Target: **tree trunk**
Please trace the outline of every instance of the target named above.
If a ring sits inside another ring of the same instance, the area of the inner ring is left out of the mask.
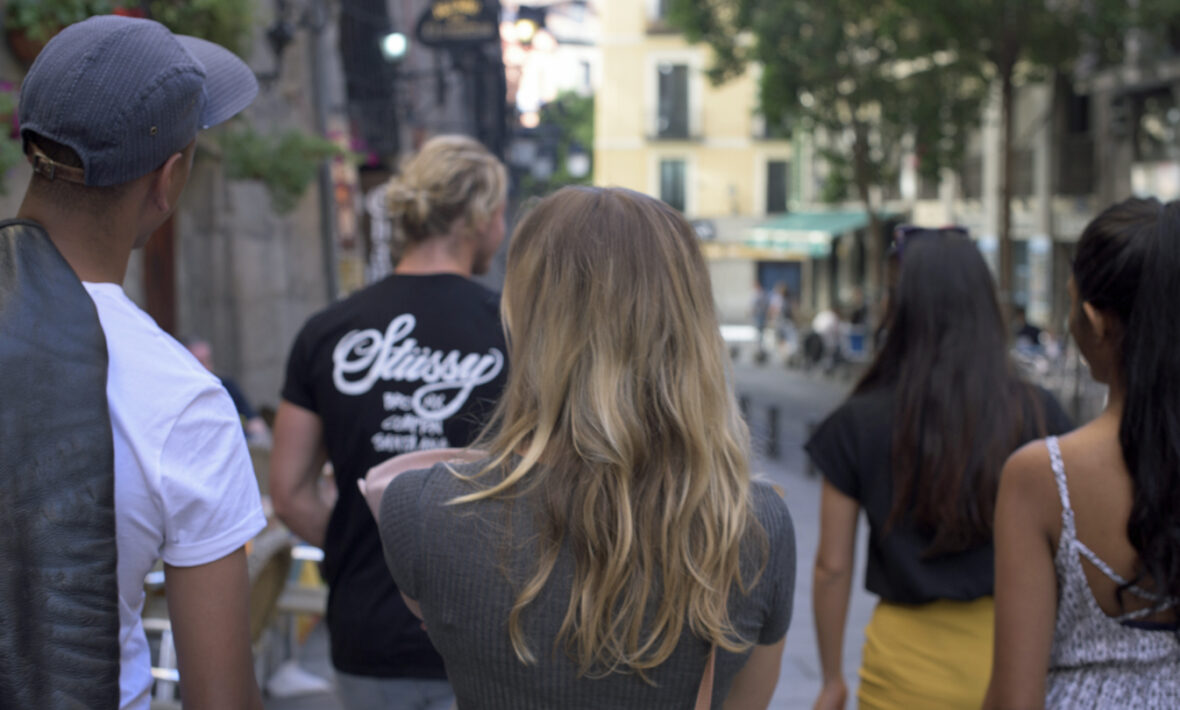
[[[862,124],[857,124],[854,130],[855,136],[853,155],[854,159],[854,182],[858,195],[867,214],[869,231],[865,252],[866,263],[864,290],[867,304],[878,304],[881,300],[881,290],[883,263],[881,246],[883,242],[883,225],[872,203],[870,191],[871,187],[869,177],[868,154],[869,150],[867,128]]]
[[[1012,297],[1012,266],[1011,211],[1013,184],[1013,108],[1014,96],[1013,75],[1015,67],[1015,62],[1006,62],[1000,65],[1001,91],[1001,134],[1000,213],[998,243],[998,295],[1001,309],[1006,319],[1011,317]]]

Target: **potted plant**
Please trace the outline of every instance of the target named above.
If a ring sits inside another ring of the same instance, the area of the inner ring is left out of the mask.
[[[6,180],[8,171],[24,159],[22,144],[17,131],[16,114],[17,96],[15,87],[9,82],[0,80],[0,195],[7,195]]]
[[[112,0],[8,0],[4,9],[4,26],[9,45],[17,59],[26,65],[30,64],[47,41],[63,27],[93,15],[109,13],[113,8]]]
[[[310,183],[315,179],[317,170],[324,160],[336,157],[346,157],[350,154],[329,140],[292,129],[273,134],[261,134],[248,127],[228,129],[220,134],[220,141],[226,178],[232,179],[261,181],[267,189],[273,209],[280,215],[293,211]]]
[[[4,10],[5,29],[10,47],[16,57],[26,65],[30,64],[47,41],[63,27],[95,15],[112,13],[131,17],[148,17],[160,22],[176,33],[196,36],[222,45],[241,55],[247,52],[253,17],[253,3],[248,0],[119,0],[7,0]]]
[[[248,54],[254,16],[253,2],[249,0],[149,0],[146,4],[150,17],[163,24],[176,33],[196,36],[223,46],[244,57]]]

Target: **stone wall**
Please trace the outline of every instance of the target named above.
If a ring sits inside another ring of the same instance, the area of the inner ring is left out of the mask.
[[[178,335],[198,335],[211,342],[218,371],[235,379],[256,406],[277,406],[290,346],[305,320],[329,302],[323,257],[317,186],[313,181],[294,212],[280,216],[271,208],[269,196],[261,182],[226,180],[219,145],[213,133],[202,137],[194,170],[176,216],[176,288]],[[258,98],[241,119],[261,133],[294,128],[314,132],[314,106],[311,92],[310,31],[301,29],[278,65],[263,36],[270,19],[260,16],[250,64],[260,76],[279,68],[278,79],[263,81]],[[329,76],[338,76],[338,65],[329,66]],[[334,48],[333,37],[320,40]],[[329,104],[339,107],[340,102],[329,97]]]

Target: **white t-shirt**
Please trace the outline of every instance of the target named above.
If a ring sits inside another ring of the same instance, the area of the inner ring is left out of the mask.
[[[114,441],[116,522],[121,656],[120,709],[145,710],[150,706],[150,649],[141,623],[145,577],[159,559],[172,566],[196,566],[217,560],[238,549],[266,526],[254,472],[237,412],[223,386],[181,345],[165,333],[113,283],[84,283],[97,309],[106,338],[109,357],[107,392]]]

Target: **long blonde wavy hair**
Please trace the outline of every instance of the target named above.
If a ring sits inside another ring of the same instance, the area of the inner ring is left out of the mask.
[[[669,658],[687,625],[695,636],[735,653],[753,645],[737,633],[727,608],[733,588],[746,594],[757,577],[742,579],[742,546],[755,539],[765,555],[765,533],[752,513],[749,490],[748,435],[727,380],[727,360],[714,309],[709,276],[692,228],[678,212],[653,198],[622,189],[566,188],[540,202],[520,223],[510,245],[502,307],[512,366],[509,380],[483,445],[492,453],[491,463],[476,476],[481,490],[454,500],[455,504],[534,493],[540,502],[538,562],[530,578],[523,581],[507,622],[514,653],[526,664],[536,660],[522,629],[522,615],[546,585],[564,543],[574,556],[573,589],[557,639],[585,675],[646,671]]]

